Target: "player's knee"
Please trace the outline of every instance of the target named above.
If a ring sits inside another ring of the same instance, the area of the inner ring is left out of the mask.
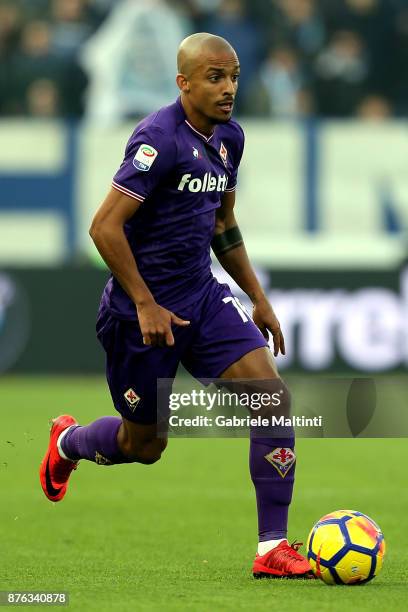
[[[128,458],[132,460],[136,463],[140,463],[144,465],[151,465],[155,463],[160,460],[161,456],[161,452],[155,449],[146,449],[143,447],[126,447],[123,452]]]
[[[159,461],[161,457],[161,454],[144,453],[140,453],[135,459],[135,462],[145,465],[151,465]]]
[[[271,418],[272,416],[276,418],[284,417],[285,418],[290,416],[291,410],[291,397],[289,389],[281,379],[276,379],[269,381],[262,381],[262,387],[257,386],[256,392],[252,396],[252,400],[257,399],[262,400],[255,404],[253,400],[252,406],[257,408],[252,412],[259,415],[263,418]]]
[[[157,439],[152,443],[144,446],[139,449],[139,457],[138,462],[146,465],[151,465],[159,461],[167,445],[167,440]]]
[[[151,441],[142,443],[138,442],[128,441],[125,445],[123,449],[124,454],[138,463],[146,465],[151,465],[160,460],[161,456],[167,445],[167,440],[163,439],[155,439]]]

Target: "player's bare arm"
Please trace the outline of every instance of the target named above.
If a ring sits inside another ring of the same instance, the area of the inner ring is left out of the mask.
[[[188,321],[182,320],[173,313],[157,304],[139,272],[135,258],[131,250],[124,231],[124,225],[139,209],[141,202],[112,188],[94,216],[89,232],[99,252],[106,263],[123,288],[135,304],[144,344],[159,346],[174,346],[174,339],[170,324],[189,325]]]
[[[234,213],[235,197],[235,191],[224,192],[220,207],[216,212],[216,221],[214,237],[212,244],[213,251],[222,266],[238,285],[250,298],[253,304],[253,320],[267,340],[269,330],[272,334],[274,346],[274,356],[278,355],[280,351],[284,356],[285,352],[284,339],[279,322],[258,280],[250,262],[243,241]]]

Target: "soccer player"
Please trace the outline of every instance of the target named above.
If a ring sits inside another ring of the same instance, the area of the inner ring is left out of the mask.
[[[267,341],[268,331],[273,335],[274,355],[286,351],[279,323],[251,267],[234,214],[237,174],[244,147],[244,134],[238,123],[231,119],[239,79],[239,62],[235,51],[225,39],[206,33],[197,33],[185,39],[179,48],[177,83],[181,93],[176,102],[153,113],[140,122],[128,141],[124,159],[113,180],[112,188],[93,219],[90,235],[112,273],[103,293],[97,320],[97,335],[106,352],[108,385],[119,417],[105,416],[86,426],[80,426],[72,416],[64,415],[53,420],[48,448],[40,468],[41,485],[47,498],[57,502],[64,497],[69,477],[81,458],[105,465],[135,462],[151,464],[159,460],[167,441],[157,433],[157,378],[173,379],[180,361],[195,378],[269,381],[269,387],[280,393],[282,405],[288,407],[290,400],[288,389],[278,375]],[[250,436],[250,472],[255,487],[258,511],[259,543],[253,567],[254,577],[311,577],[310,564],[287,540],[288,507],[291,501],[295,469],[294,436],[291,430],[288,437]],[[253,301],[253,320],[244,314],[227,285],[218,283],[211,273],[210,246],[224,268]]]

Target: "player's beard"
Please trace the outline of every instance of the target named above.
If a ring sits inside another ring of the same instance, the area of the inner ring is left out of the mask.
[[[232,114],[225,118],[218,118],[210,117],[210,119],[213,125],[221,124],[225,124],[229,122],[231,120],[232,116]]]
[[[231,111],[229,115],[222,116],[220,112],[220,116],[213,116],[211,119],[214,125],[219,124],[225,124],[229,122],[231,120],[233,111],[234,109],[234,105],[232,105],[232,107]]]

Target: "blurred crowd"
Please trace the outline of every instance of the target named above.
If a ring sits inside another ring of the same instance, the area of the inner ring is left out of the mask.
[[[238,114],[261,117],[359,117],[377,119],[408,116],[408,0],[0,0],[0,116],[84,117],[107,123],[140,116],[172,100],[177,94],[174,78],[177,46],[183,37],[195,31],[206,31],[223,36],[236,48],[241,64],[240,86],[236,110]]]

